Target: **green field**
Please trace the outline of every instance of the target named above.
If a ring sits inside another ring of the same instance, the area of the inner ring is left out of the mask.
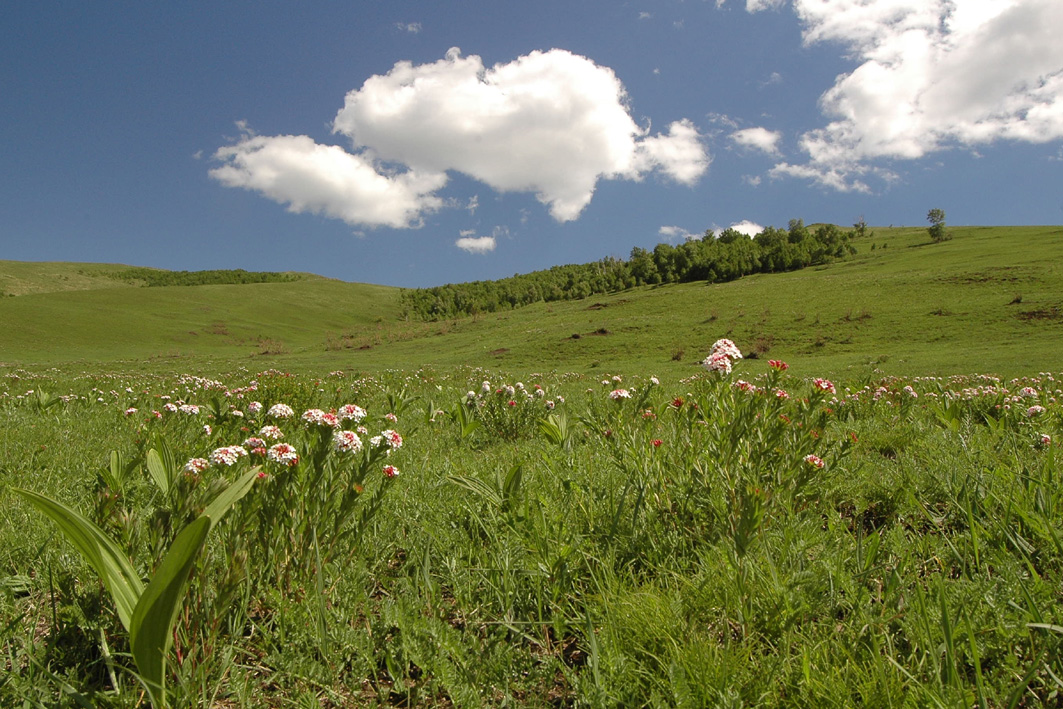
[[[516,371],[605,369],[689,373],[715,339],[726,335],[764,357],[783,358],[824,373],[861,375],[875,370],[900,374],[996,373],[1007,376],[1058,367],[1063,361],[1063,227],[955,227],[950,242],[931,244],[924,229],[874,229],[871,237],[856,242],[857,254],[845,262],[788,273],[751,276],[720,285],[699,283],[639,288],[587,300],[536,305],[506,312],[431,323],[401,320],[397,289],[314,278],[291,283],[149,288],[131,288],[120,282],[76,275],[93,268],[68,263],[65,281],[36,265],[0,261],[0,289],[25,295],[0,299],[0,318],[5,324],[0,361],[13,365],[123,363],[136,367],[191,365],[202,358],[253,367],[269,363],[291,369],[339,368],[377,370],[384,368],[477,364]]]
[[[876,229],[851,259],[828,266],[723,283],[638,288],[606,296],[436,323],[404,320],[397,290],[302,275],[287,283],[146,287],[115,279],[124,266],[0,263],[0,424],[0,706],[535,707],[1034,707],[1063,705],[1063,272],[1063,228],[953,228],[953,240],[931,245],[924,230]],[[718,339],[730,338],[745,354],[727,374],[700,365]]]

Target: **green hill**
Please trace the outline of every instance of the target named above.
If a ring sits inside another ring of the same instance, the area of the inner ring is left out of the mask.
[[[760,359],[780,358],[814,373],[858,373],[875,369],[888,373],[942,374],[983,372],[1010,375],[1063,368],[1063,227],[951,227],[952,241],[932,244],[925,229],[872,229],[872,235],[854,242],[858,253],[846,261],[787,273],[756,275],[721,284],[694,283],[633,288],[620,293],[432,323],[400,321],[400,290],[310,277],[295,282],[138,288],[104,277],[74,276],[118,266],[0,262],[0,284],[11,283],[32,267],[66,272],[72,288],[0,299],[0,361],[10,365],[71,363],[134,364],[208,359],[256,367],[355,369],[469,365],[517,370],[642,371],[649,373],[690,374],[715,339],[727,336]]]

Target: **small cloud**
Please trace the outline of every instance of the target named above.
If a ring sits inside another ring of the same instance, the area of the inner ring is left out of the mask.
[[[677,29],[681,30],[684,26],[684,20],[673,21],[673,26]]]
[[[659,227],[658,234],[664,241],[669,242],[688,241],[702,238],[700,234],[690,232],[679,226],[666,225]]]
[[[783,79],[782,75],[778,72],[772,72],[767,79],[761,82],[761,87],[780,84],[782,83]]]
[[[652,18],[652,14],[648,12],[643,11],[639,13],[639,20],[647,20]]]
[[[738,232],[746,235],[752,237],[761,232],[764,231],[764,227],[754,222],[748,220],[744,220],[733,224],[729,227]]]
[[[753,187],[757,187],[761,184],[762,180],[761,176],[746,175],[742,177],[742,181]]]
[[[659,68],[654,68],[652,72],[655,75],[660,75],[661,72]]]
[[[203,150],[201,149],[193,153],[192,157],[194,160],[198,160],[202,159],[203,155]]]
[[[478,195],[474,195],[469,199],[465,208],[470,214],[474,214],[477,209],[479,205],[478,200]]]
[[[422,27],[421,23],[417,22],[407,23],[397,22],[396,26],[399,30],[414,34],[421,32]]]
[[[468,230],[459,230],[459,234],[462,238],[466,238],[471,237],[475,235],[475,230],[470,229]]]
[[[778,154],[778,143],[781,139],[781,133],[761,127],[754,127],[735,131],[731,135],[731,139],[740,146],[760,151],[770,155]]]
[[[469,253],[478,254],[485,254],[496,249],[496,239],[492,236],[473,237],[464,235],[471,232],[461,231],[462,237],[455,241],[455,245],[459,248]]]

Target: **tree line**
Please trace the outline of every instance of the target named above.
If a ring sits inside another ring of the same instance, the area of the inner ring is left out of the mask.
[[[242,269],[221,269],[197,271],[174,271],[141,267],[130,267],[107,275],[114,279],[138,284],[149,287],[214,285],[286,282],[301,280],[302,276],[298,274],[281,272],[249,272]]]
[[[722,282],[757,273],[775,273],[828,263],[856,252],[851,243],[855,231],[845,231],[834,225],[822,225],[810,230],[799,218],[790,221],[787,229],[768,228],[751,238],[733,229],[728,229],[717,235],[708,230],[701,239],[692,239],[678,245],[659,243],[652,251],[635,247],[627,260],[608,257],[592,263],[555,266],[549,269],[491,281],[481,281],[405,290],[400,299],[407,315],[428,321],[511,309],[534,303],[581,299],[594,295],[613,293],[637,286],[701,281]]]

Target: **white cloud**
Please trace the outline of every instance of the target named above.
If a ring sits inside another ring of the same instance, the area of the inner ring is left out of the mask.
[[[633,122],[626,105],[626,92],[612,70],[564,50],[536,51],[508,63],[485,68],[479,56],[463,57],[455,47],[440,61],[422,66],[400,61],[387,74],[370,77],[360,89],[349,92],[334,122],[334,130],[350,137],[356,147],[366,148],[379,157],[428,172],[460,171],[501,191],[532,191],[558,221],[575,220],[591,199],[598,179],[640,179],[644,172],[656,169],[685,184],[697,179],[708,168],[708,155],[689,120],[672,123],[668,135],[649,136]]]
[[[254,190],[279,203],[287,204],[291,212],[310,212],[344,220],[351,225],[382,226],[401,228],[419,226],[422,215],[439,209],[444,202],[433,193],[445,186],[447,179],[444,173],[413,170],[392,174],[382,174],[370,160],[336,146],[316,144],[309,136],[256,136],[246,132],[238,143],[218,149],[213,156],[225,164],[210,170],[209,175],[227,186]]]
[[[750,237],[752,237],[763,231],[764,227],[754,222],[747,220],[732,223],[728,228]],[[713,231],[714,235],[718,237],[725,229],[717,227]]]
[[[359,89],[349,92],[333,123],[333,130],[350,138],[354,152],[316,143],[306,136],[257,137],[245,131],[235,144],[219,149],[214,156],[225,164],[209,173],[227,186],[253,189],[295,211],[312,211],[366,226],[417,227],[425,214],[446,206],[463,206],[434,194],[446,184],[448,171],[462,172],[501,192],[531,192],[562,222],[576,219],[591,200],[599,179],[640,180],[653,171],[690,186],[708,170],[710,158],[694,124],[686,119],[671,122],[666,133],[651,134],[632,120],[623,86],[612,70],[565,50],[536,51],[507,63],[486,68],[478,56],[463,57],[455,47],[441,61],[420,65],[400,61],[387,74],[371,76]],[[475,199],[464,206],[472,212],[478,203]]]
[[[970,149],[1002,139],[1038,143],[1063,139],[1063,43],[1057,38],[1063,23],[1063,3],[1058,0],[793,0],[794,10],[802,22],[805,43],[839,42],[859,64],[852,72],[838,76],[833,86],[821,96],[820,104],[830,123],[802,135],[801,146],[809,158],[804,165],[780,163],[771,174],[804,177],[839,190],[869,190],[867,175],[889,180],[897,175],[873,164],[878,160],[919,159],[932,152],[960,146]],[[767,0],[747,0],[750,12],[778,4]]]
[[[767,154],[773,155],[778,153],[778,144],[781,139],[781,133],[761,127],[752,127],[733,132],[730,137],[737,144],[743,147],[758,150]]]
[[[658,231],[658,235],[668,242],[679,241],[689,241],[695,239],[700,239],[702,235],[697,233],[690,232],[683,228],[678,226],[661,226]]]
[[[455,241],[455,245],[459,248],[469,253],[484,254],[494,250],[496,247],[496,239],[492,236],[471,237],[465,234],[476,232],[471,232],[461,231],[462,236]]]
[[[408,23],[396,22],[396,27],[401,30],[412,34],[416,34],[420,32],[422,28],[421,23],[417,22]]]
[[[650,12],[643,11],[639,13],[639,15],[638,20],[645,20],[650,19],[652,18],[652,14]]]

